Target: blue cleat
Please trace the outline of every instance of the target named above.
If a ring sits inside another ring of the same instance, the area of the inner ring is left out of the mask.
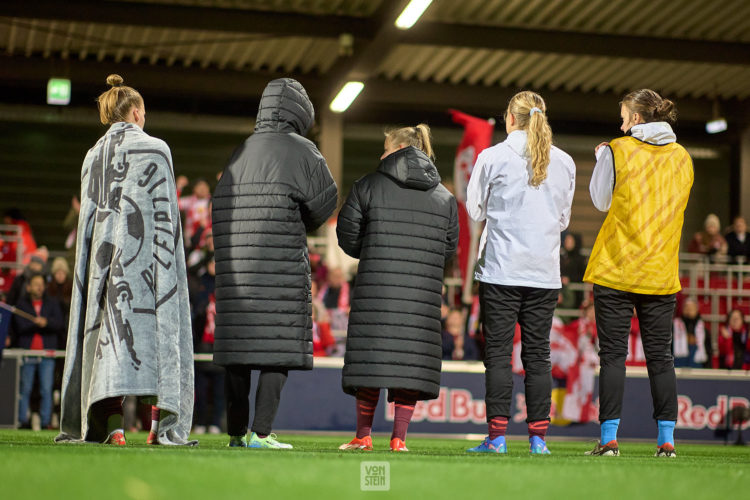
[[[500,436],[491,441],[488,435],[482,443],[475,447],[467,449],[467,452],[486,453],[494,453],[505,454],[507,453],[507,449],[504,436]]]
[[[540,454],[545,455],[550,453],[544,440],[537,436],[533,436],[529,439],[530,443],[530,454]]]

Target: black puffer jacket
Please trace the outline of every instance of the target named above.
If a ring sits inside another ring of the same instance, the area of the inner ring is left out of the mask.
[[[440,183],[440,177],[435,167],[426,155],[414,147],[407,147],[394,152],[383,160],[375,173],[366,176],[355,183],[338,217],[337,231],[339,244],[346,253],[360,259],[352,300],[342,384],[345,392],[355,394],[358,387],[378,387],[418,390],[420,399],[434,399],[439,392],[442,350],[440,314],[443,277],[445,261],[455,254],[458,237],[457,205],[454,197]]]
[[[255,131],[234,154],[216,188],[213,199],[213,232],[216,267],[216,317],[214,362],[221,365],[246,364],[258,367],[281,367],[289,369],[311,369],[313,365],[310,289],[310,268],[306,242],[306,231],[320,227],[334,211],[337,201],[337,189],[324,159],[313,143],[303,137],[313,122],[313,107],[302,85],[291,79],[278,79],[269,83],[261,99]]]

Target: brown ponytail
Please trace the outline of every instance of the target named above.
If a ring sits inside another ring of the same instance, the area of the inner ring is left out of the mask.
[[[435,160],[434,152],[431,145],[431,137],[429,125],[424,124],[420,124],[415,127],[405,127],[386,131],[385,135],[389,142],[394,145],[404,144],[409,146],[413,146],[422,151],[433,161]]]
[[[123,86],[123,79],[120,75],[112,74],[107,77],[106,83],[112,87],[100,95],[97,99],[97,103],[100,115],[100,119],[103,124],[111,124],[124,121],[132,108],[133,107],[141,107],[143,104],[143,100],[140,94],[134,89],[127,86]]]
[[[652,90],[648,89],[641,89],[629,93],[623,99],[620,104],[626,106],[631,113],[638,113],[641,117],[644,123],[648,123],[656,121],[666,121],[672,123],[676,122],[677,113],[675,105],[671,100],[662,98],[659,94]]]
[[[518,127],[527,132],[527,152],[531,162],[532,174],[530,184],[535,187],[539,186],[546,178],[550,157],[550,153],[552,142],[552,133],[546,115],[546,104],[539,94],[529,91],[521,91],[510,100],[508,107],[508,113],[513,114]]]

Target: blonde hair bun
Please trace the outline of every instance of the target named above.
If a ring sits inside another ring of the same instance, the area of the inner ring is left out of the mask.
[[[122,77],[120,75],[116,74],[112,74],[107,77],[106,82],[109,85],[113,87],[121,86],[122,85],[124,81]]]
[[[99,109],[101,123],[106,124],[110,124],[125,121],[131,108],[135,106],[142,106],[143,102],[141,95],[134,89],[128,86],[123,85],[123,78],[117,74],[111,74],[107,77],[106,81],[110,88],[102,93],[97,99],[97,105]]]

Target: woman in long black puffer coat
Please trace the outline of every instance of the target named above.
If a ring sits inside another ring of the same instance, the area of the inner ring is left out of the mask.
[[[337,189],[324,159],[314,144],[303,137],[315,121],[313,105],[301,84],[292,78],[272,80],[263,91],[254,133],[239,147],[226,167],[213,195],[213,231],[216,267],[216,311],[214,363],[226,367],[227,425],[231,446],[258,448],[292,448],[275,440],[271,431],[288,370],[310,370],[313,366],[310,271],[306,233],[321,226],[336,209]],[[255,413],[249,441],[245,437],[250,412],[248,400],[251,382],[251,370],[260,370],[256,392]]]
[[[433,162],[428,126],[421,124],[416,127],[401,128],[387,134],[380,165],[375,173],[369,174],[355,183],[338,217],[337,232],[339,244],[346,253],[360,260],[352,298],[342,383],[344,391],[357,397],[357,435],[352,442],[342,445],[340,449],[372,449],[371,430],[373,417],[381,388],[389,389],[389,400],[396,403],[391,449],[395,451],[407,451],[404,442],[407,428],[417,401],[436,398],[439,393],[442,350],[440,314],[443,277],[445,262],[455,254],[458,237],[457,205],[454,197],[440,182],[440,177]]]

